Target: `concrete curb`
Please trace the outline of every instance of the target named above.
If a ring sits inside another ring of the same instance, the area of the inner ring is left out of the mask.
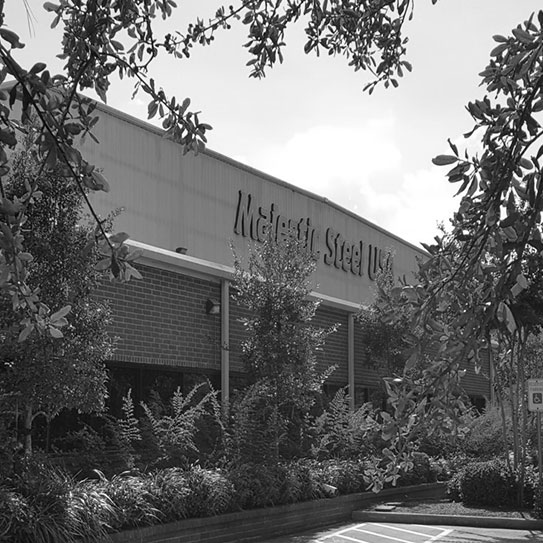
[[[382,512],[354,511],[352,515],[353,520],[359,522],[378,522],[391,523],[414,524],[442,525],[447,526],[465,526],[487,528],[496,528],[534,530],[543,530],[543,520],[537,520],[516,518],[500,517],[464,516],[434,515],[436,514],[416,514],[396,512]]]

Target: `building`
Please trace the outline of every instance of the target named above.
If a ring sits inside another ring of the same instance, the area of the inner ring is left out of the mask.
[[[206,376],[221,390],[224,399],[243,379],[240,343],[243,332],[239,319],[244,311],[231,302],[230,285],[233,259],[230,242],[242,256],[249,243],[258,243],[266,224],[271,224],[279,238],[292,230],[306,241],[319,260],[314,295],[323,300],[317,315],[317,323],[325,327],[340,322],[339,330],[329,337],[320,361],[324,366],[337,365],[328,385],[331,390],[347,385],[357,403],[365,402],[379,385],[379,374],[368,362],[354,317],[362,305],[371,303],[375,276],[382,264],[386,250],[394,250],[394,274],[409,279],[416,268],[416,258],[425,256],[424,251],[329,201],[211,151],[184,155],[179,145],[163,138],[159,129],[105,106],[99,106],[100,119],[95,132],[101,145],[85,142],[84,151],[88,159],[99,166],[111,183],[111,192],[94,195],[94,204],[103,215],[115,208],[125,209],[115,221],[115,230],[129,232],[133,245],[144,250],[138,266],[145,279],[124,284],[106,284],[99,295],[111,298],[115,321],[112,332],[120,338],[114,360],[109,361],[115,388],[112,394],[125,393],[129,386],[142,398],[153,388],[167,394],[179,386],[186,389]],[[470,374],[465,380],[466,392],[480,400],[489,393],[489,380],[482,375]]]

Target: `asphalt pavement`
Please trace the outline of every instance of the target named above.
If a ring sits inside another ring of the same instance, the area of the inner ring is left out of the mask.
[[[501,528],[468,527],[386,523],[375,523],[352,523],[315,530],[309,530],[303,533],[266,540],[261,543],[435,543],[529,543],[543,543],[543,532],[539,530],[526,530]]]

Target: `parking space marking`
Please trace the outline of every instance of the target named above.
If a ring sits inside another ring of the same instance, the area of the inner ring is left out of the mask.
[[[437,534],[428,540],[427,541],[426,543],[430,543],[450,534],[455,530],[452,529],[441,529],[444,531],[440,534]]]
[[[376,523],[373,525],[385,528],[392,528],[396,530],[416,535],[425,536],[430,536],[430,533],[423,532],[419,532],[405,528],[394,525],[395,526],[390,525]],[[434,530],[439,530],[441,531],[434,535],[439,535],[443,529],[439,528],[420,526],[422,528],[429,528],[433,531]],[[412,525],[415,527],[418,525]]]
[[[433,543],[455,531],[452,529],[443,528],[432,526],[414,525],[411,527],[421,529],[418,531],[390,524],[370,523],[363,523],[343,529],[315,540],[315,543],[346,543],[350,542],[359,543],[370,543],[365,536],[370,536],[369,539],[374,540],[375,537],[386,539],[388,541],[398,543]],[[390,535],[381,532],[372,530],[373,527],[380,528],[389,533]]]
[[[333,534],[338,537],[343,541],[343,540],[352,541],[356,543],[369,543],[366,541],[362,540],[353,538],[349,536],[343,534],[339,535],[337,534]]]
[[[422,541],[420,542],[414,542],[410,540],[408,540],[402,539],[398,537],[390,536],[377,532],[355,528],[355,531],[363,533],[374,536],[378,536],[382,538],[400,543],[423,543]]]

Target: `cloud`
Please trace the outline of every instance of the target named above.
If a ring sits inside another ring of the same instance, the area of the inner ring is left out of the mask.
[[[445,180],[445,170],[435,167],[412,172],[403,171],[401,150],[395,141],[395,119],[391,113],[370,120],[359,126],[331,125],[315,126],[292,136],[286,142],[243,157],[243,161],[265,172],[324,197],[354,212],[412,243],[431,241],[436,233],[438,221],[445,222],[459,203],[451,198],[454,190]]]
[[[394,194],[387,194],[377,190],[369,199],[370,205],[365,214],[367,218],[408,241],[417,245],[421,242],[430,242],[438,232],[438,223],[444,223],[448,226],[448,220],[459,205],[459,200],[454,198],[456,187],[446,181],[444,168],[431,167],[431,168],[403,174],[397,190]]]
[[[321,196],[325,196],[340,205],[353,209],[359,187],[369,182],[370,177],[377,172],[394,170],[400,166],[401,154],[392,137],[395,122],[391,114],[382,118],[370,119],[361,127],[328,125],[315,126],[294,135],[284,143],[244,157],[245,161],[263,171]]]

